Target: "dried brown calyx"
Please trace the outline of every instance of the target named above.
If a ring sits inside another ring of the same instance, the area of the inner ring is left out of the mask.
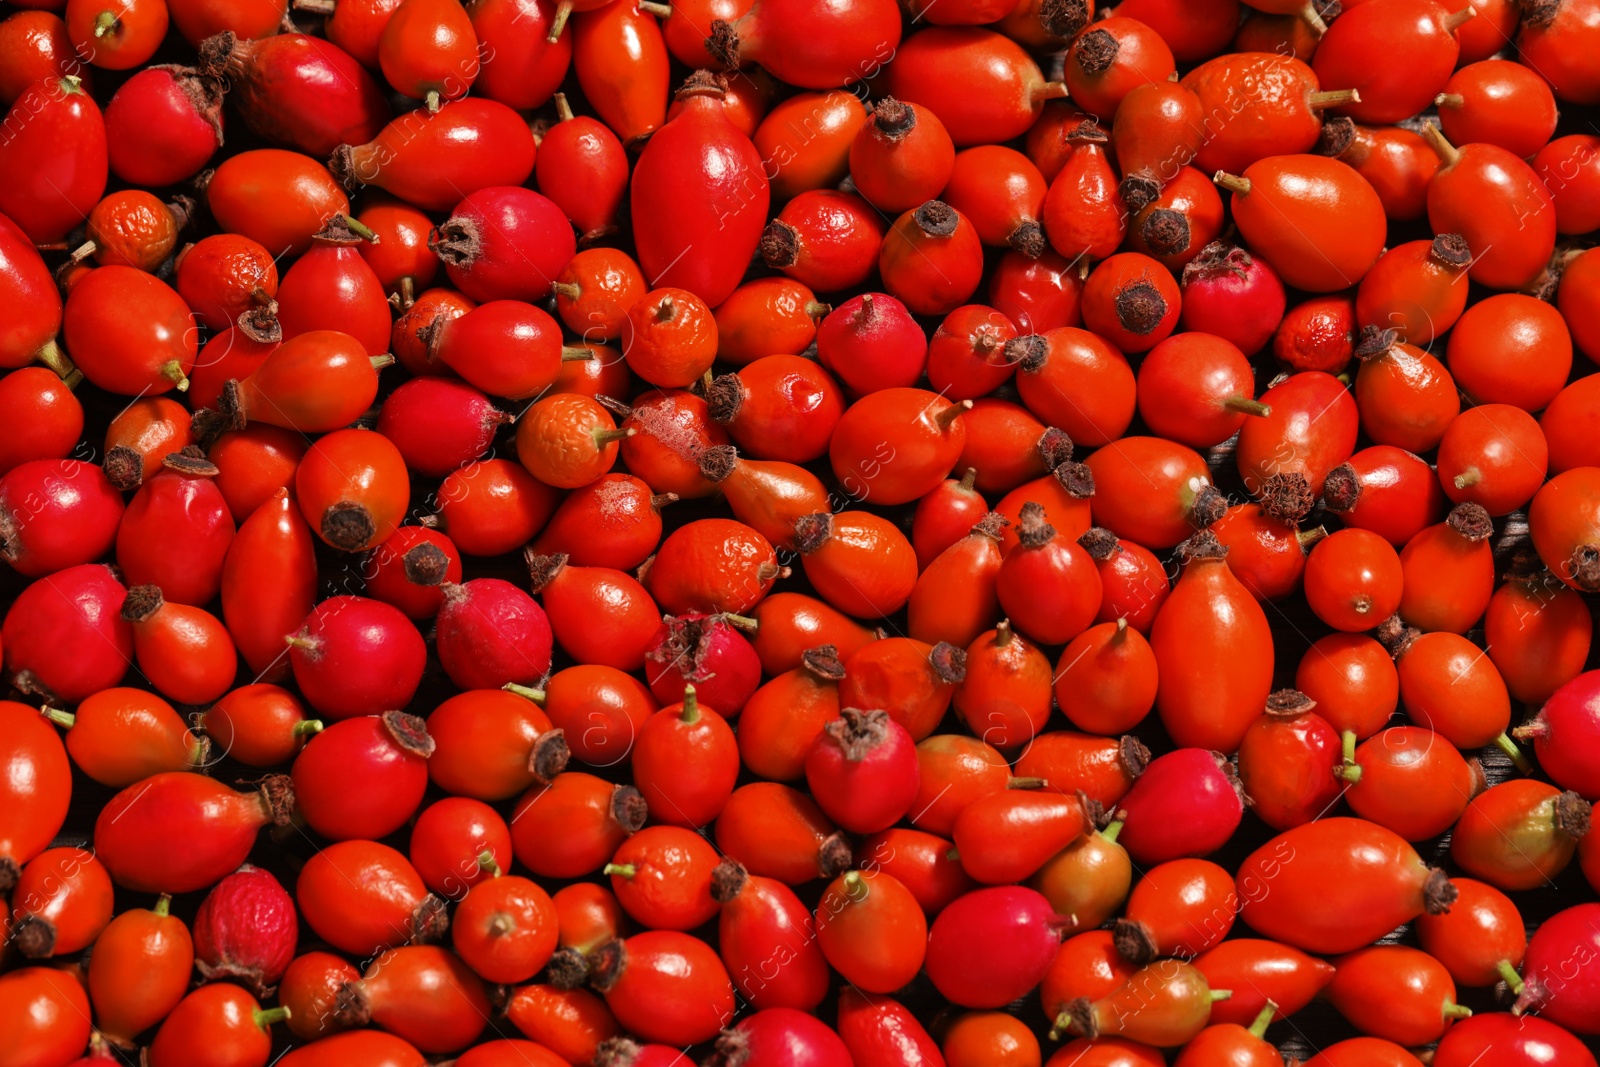
[[[879,100],[873,109],[871,119],[874,129],[887,140],[894,142],[901,141],[915,129],[917,122],[915,110],[907,104],[891,96],[885,96]]]
[[[1037,444],[1038,451],[1048,470],[1053,471],[1072,460],[1075,449],[1073,441],[1065,431],[1055,427],[1048,427],[1041,436]]]
[[[1132,334],[1143,336],[1154,332],[1161,324],[1168,312],[1168,303],[1158,287],[1147,278],[1142,277],[1125,285],[1115,293],[1113,304],[1114,311],[1120,325]]]
[[[719,483],[732,474],[738,458],[737,451],[732,445],[717,445],[702,449],[696,458],[696,462],[702,477],[714,483]]]
[[[1090,75],[1105,73],[1115,61],[1120,51],[1119,43],[1114,35],[1103,29],[1096,29],[1084,34],[1078,38],[1072,52],[1072,59],[1083,73]]]
[[[1269,476],[1263,484],[1260,496],[1260,505],[1263,513],[1282,522],[1292,525],[1297,524],[1309,514],[1316,500],[1308,481],[1302,473],[1281,472]]]
[[[829,513],[821,512],[801,517],[795,521],[795,541],[797,550],[804,556],[821,547],[832,535],[832,524],[833,516]]]
[[[1212,485],[1206,485],[1196,495],[1190,507],[1190,523],[1198,530],[1204,530],[1222,518],[1228,507],[1227,497]]]
[[[924,234],[930,237],[948,237],[954,234],[959,224],[959,214],[952,208],[940,200],[928,200],[913,212],[913,221]]]
[[[1476,543],[1487,540],[1493,532],[1493,523],[1488,511],[1481,505],[1470,501],[1459,504],[1452,508],[1446,519],[1448,527],[1469,542]]]
[[[967,659],[966,651],[946,641],[941,641],[933,647],[929,655],[929,661],[936,675],[946,684],[958,684],[965,680]]]
[[[277,316],[279,306],[275,300],[269,300],[242,312],[235,318],[235,326],[245,337],[258,343],[266,344],[281,341],[283,334],[281,323]]]
[[[1554,805],[1554,824],[1558,832],[1574,840],[1582,839],[1590,831],[1592,810],[1590,804],[1573,791],[1562,792],[1556,799]]]
[[[1150,928],[1141,921],[1127,918],[1120,918],[1115,922],[1112,932],[1114,947],[1118,954],[1130,963],[1142,967],[1156,959],[1159,954],[1159,946]]]
[[[1119,193],[1130,212],[1137,213],[1159,198],[1162,186],[1155,180],[1146,176],[1135,174],[1126,176],[1119,185]]]
[[[693,96],[710,96],[725,98],[728,88],[727,79],[720,73],[704,69],[697,69],[688,76],[676,92],[675,99],[683,100]],[[730,24],[723,20],[714,20],[712,24],[712,34],[706,45],[715,57],[718,53],[712,46],[712,40],[720,39],[731,52],[731,59],[726,63],[731,69],[738,66],[738,39]]]
[[[425,721],[417,716],[394,710],[383,712],[379,719],[385,730],[397,746],[409,753],[425,759],[431,756],[435,749],[435,743],[427,730]]]
[[[1363,327],[1358,337],[1354,352],[1355,357],[1363,362],[1382,357],[1400,341],[1398,331],[1371,325]]]
[[[1197,256],[1185,265],[1182,276],[1183,285],[1187,285],[1196,280],[1210,280],[1229,274],[1241,279],[1246,277],[1253,260],[1246,250],[1218,239],[1205,245]]]
[[[543,590],[560,575],[567,565],[569,557],[567,553],[540,554],[527,549],[524,552],[524,561],[529,574],[531,591],[536,594]]]
[[[1560,9],[1561,0],[1518,0],[1517,6],[1521,9],[1523,26],[1531,27],[1543,27],[1552,23]]]
[[[613,790],[610,806],[612,818],[618,825],[630,834],[642,828],[648,817],[648,806],[642,794],[633,786],[622,785]]]
[[[819,876],[825,879],[831,879],[851,868],[854,863],[853,850],[848,837],[842,831],[837,831],[824,838],[818,847],[817,855]]]
[[[1353,509],[1360,499],[1362,487],[1358,476],[1352,464],[1344,463],[1330,471],[1324,482],[1324,504],[1328,510],[1337,513],[1345,513]]]
[[[1175,554],[1183,564],[1201,561],[1216,561],[1225,559],[1228,553],[1228,548],[1222,544],[1213,532],[1208,529],[1202,529],[1176,547]]]
[[[712,871],[710,892],[712,897],[718,904],[730,902],[743,888],[749,879],[748,870],[738,861],[730,857],[724,857]]]
[[[207,458],[199,446],[190,445],[162,457],[162,466],[166,469],[195,477],[214,478],[220,475],[220,469]]]
[[[799,245],[799,233],[793,226],[779,219],[773,219],[765,228],[759,242],[759,250],[764,263],[769,267],[780,270],[794,265],[798,261]]]
[[[312,238],[314,243],[335,246],[351,246],[358,245],[365,239],[375,244],[379,243],[376,234],[362,224],[342,213],[336,213],[328,218],[321,229]]]
[[[1027,372],[1036,372],[1042,367],[1049,352],[1049,345],[1041,335],[1027,334],[1008,339],[1003,345],[1002,352],[1005,359]]]
[[[422,542],[409,549],[402,558],[402,565],[407,581],[417,586],[432,587],[442,583],[448,571],[450,558],[440,547],[428,542]]]
[[[1121,549],[1119,540],[1113,532],[1102,527],[1092,527],[1078,538],[1077,542],[1095,561],[1102,562],[1109,559]]]
[[[1141,225],[1140,234],[1151,253],[1157,256],[1177,255],[1190,248],[1191,230],[1188,219],[1182,212],[1167,208],[1157,208],[1152,210]]]
[[[569,991],[580,987],[589,979],[589,959],[577,948],[569,946],[557,950],[548,960],[542,973],[542,981],[560,990]],[[597,1051],[595,1065],[604,1062]],[[602,1043],[602,1052],[606,1043]],[[623,1041],[627,1039],[612,1039]]]
[[[1327,119],[1323,124],[1314,151],[1318,154],[1332,158],[1337,158],[1344,154],[1355,141],[1356,129],[1354,121],[1343,115]]]
[[[193,72],[199,76],[220,81],[241,75],[248,69],[251,44],[242,45],[234,32],[225,30],[201,40],[197,48],[197,65]]]
[[[1125,773],[1131,780],[1141,775],[1150,762],[1152,755],[1147,746],[1134,735],[1125,735],[1119,739],[1119,761]]]
[[[1457,270],[1465,269],[1471,262],[1471,252],[1464,235],[1451,233],[1436,236],[1430,247],[1430,257],[1444,266]]]
[[[1034,220],[1028,220],[1019,224],[1007,237],[1007,243],[1009,247],[1030,259],[1038,259],[1049,247],[1041,224]]]
[[[1090,14],[1085,0],[1044,0],[1039,9],[1040,24],[1048,35],[1064,40],[1072,40],[1089,24]]]
[[[127,622],[136,624],[148,621],[164,606],[164,600],[159,586],[152,584],[133,586],[128,591],[121,610],[121,618]]]
[[[1092,470],[1085,463],[1067,462],[1059,465],[1053,469],[1052,473],[1059,485],[1071,496],[1078,499],[1087,499],[1095,495],[1095,483]]]
[[[627,965],[627,952],[624,943],[619,939],[613,938],[590,952],[589,959],[589,973],[592,986],[602,994],[610,990],[620,978]]]
[[[708,413],[715,422],[726,424],[736,419],[745,397],[745,390],[742,380],[734,372],[715,377],[705,388],[704,394],[708,407]]]
[[[1459,891],[1441,868],[1431,868],[1424,884],[1423,895],[1426,914],[1437,915],[1446,913],[1459,897]]]
[[[1019,512],[1018,533],[1019,544],[1025,548],[1040,548],[1052,541],[1056,535],[1056,530],[1046,519],[1044,507],[1036,502],[1030,501],[1023,504]]]
[[[1416,628],[1407,626],[1397,613],[1390,616],[1378,625],[1373,633],[1375,637],[1393,657],[1397,658],[1402,655],[1421,634]]]
[[[1064,131],[1063,138],[1069,143],[1075,145],[1097,144],[1104,145],[1109,143],[1109,135],[1093,116],[1087,116],[1071,129]]]
[[[838,745],[848,761],[855,762],[862,760],[874,748],[887,742],[890,736],[890,718],[887,712],[880,710],[868,710],[853,708],[841,708],[840,718],[828,723],[824,728],[824,735]]]
[[[839,657],[837,645],[825,644],[804,650],[800,656],[801,666],[816,678],[822,681],[837,682],[845,677],[844,661]]]
[[[1584,544],[1575,549],[1570,560],[1571,577],[1574,583],[1585,592],[1600,592],[1600,545]]]
[[[477,220],[467,216],[454,216],[434,228],[428,236],[428,247],[447,265],[463,268],[469,267],[481,256],[482,244],[482,234]]]
[[[566,769],[571,757],[570,748],[565,740],[563,728],[554,728],[537,736],[529,754],[528,768],[537,783],[547,785]]]
[[[1010,525],[1010,521],[1001,513],[994,511],[989,511],[981,519],[970,528],[969,533],[986,536],[998,541],[1003,535],[1005,528]]]
[[[1264,713],[1271,718],[1288,720],[1296,718],[1313,710],[1316,706],[1316,701],[1300,691],[1293,689],[1276,690],[1268,696]]]
[[[109,448],[101,464],[109,481],[119,490],[128,491],[135,490],[143,481],[143,458],[140,453],[124,445],[117,445]],[[7,518],[5,514],[0,513],[0,543],[5,540],[4,528]]]
[[[361,503],[342,501],[329,506],[325,511],[320,525],[323,538],[332,546],[343,551],[359,551],[369,544],[376,533],[376,525],[368,509]]]

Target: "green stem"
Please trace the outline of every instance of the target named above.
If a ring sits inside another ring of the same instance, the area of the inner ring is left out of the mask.
[[[1242,413],[1250,416],[1263,417],[1270,415],[1272,410],[1270,406],[1252,398],[1236,395],[1224,400],[1223,405],[1226,409],[1238,413]]]
[[[171,896],[168,894],[161,894],[152,909],[153,913],[158,916],[167,916],[170,911]]]
[[[44,706],[41,710],[41,714],[51,722],[68,730],[72,729],[75,724],[75,714],[63,710]]]
[[[1512,761],[1522,774],[1531,774],[1533,769],[1531,764],[1516,744],[1505,732],[1501,732],[1494,740],[1494,744],[1502,750]]]
[[[1034,790],[1047,788],[1049,784],[1048,779],[1040,777],[1013,777],[1008,779],[1006,788],[1016,790]]]
[[[1471,1009],[1463,1005],[1452,1003],[1448,1003],[1444,1005],[1442,1013],[1445,1019],[1459,1019],[1471,1017],[1473,1013]]]
[[[602,873],[608,876],[631,878],[635,876],[637,872],[635,866],[631,864],[617,864],[609,863],[604,866]]]
[[[679,719],[686,724],[692,724],[698,721],[700,715],[695,687],[691,684],[685,686],[682,703],[682,710]]]
[[[262,1030],[266,1030],[276,1023],[288,1020],[291,1013],[288,1007],[278,1006],[267,1009],[257,1009],[254,1013],[254,1019],[256,1023]]]
[[[1218,990],[1214,989],[1210,991],[1210,1000],[1214,1003],[1231,999],[1233,994],[1231,990]]]
[[[477,862],[480,869],[496,879],[501,876],[502,870],[496,860],[492,851],[484,850],[477,856]]]
[[[546,691],[541,689],[522,685],[515,683],[506,683],[502,688],[507,691],[523,697],[537,704],[543,704],[546,698]]]
[[[1508,960],[1501,960],[1496,965],[1497,970],[1503,980],[1514,995],[1520,996],[1524,992],[1525,983],[1516,970]]]
[[[176,360],[169,360],[162,364],[159,370],[161,376],[172,382],[180,392],[188,390],[190,383],[182,368],[181,364]]]
[[[1121,820],[1115,820],[1107,825],[1104,829],[1100,831],[1102,837],[1108,842],[1115,843],[1124,825]]]
[[[1459,158],[1460,152],[1444,136],[1437,126],[1432,122],[1422,124],[1419,134],[1440,159],[1444,166],[1454,165]]]
[[[1248,1028],[1249,1032],[1257,1038],[1263,1038],[1268,1027],[1277,1015],[1278,1006],[1269,999],[1259,1014]]]
[[[726,621],[739,628],[754,631],[759,630],[759,620],[751,617],[725,612],[721,617]]]
[[[546,41],[553,44],[558,40],[572,12],[573,6],[570,0],[561,0],[557,7]]]
[[[34,354],[35,360],[49,368],[65,381],[71,375],[78,372],[56,341],[52,339],[44,344]]]
[[[320,720],[312,719],[299,721],[292,728],[292,734],[296,737],[309,737],[321,732],[324,728],[324,723]]]
[[[1357,737],[1354,731],[1344,730],[1341,737],[1343,758],[1341,765],[1335,769],[1336,776],[1344,780],[1351,785],[1359,783],[1362,777],[1362,769],[1356,762]]]
[[[842,878],[847,898],[854,902],[858,902],[865,899],[869,892],[870,888],[859,871],[853,870],[846,873]]]
[[[345,216],[345,225],[358,236],[371,243],[380,243],[378,235],[370,228],[352,216]]]

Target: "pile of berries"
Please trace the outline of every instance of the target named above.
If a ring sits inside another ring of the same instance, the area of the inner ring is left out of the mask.
[[[1600,547],[1600,340],[1600,0],[1058,0],[8,0],[0,20],[0,784],[0,1067],[692,1067],[1593,1067],[1600,1026],[1600,671],[1590,671]]]

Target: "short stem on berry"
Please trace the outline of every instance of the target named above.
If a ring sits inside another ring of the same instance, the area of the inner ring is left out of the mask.
[[[1531,774],[1533,769],[1531,764],[1519,748],[1505,732],[1501,732],[1494,740],[1494,744],[1502,750],[1511,760],[1522,774]]]

